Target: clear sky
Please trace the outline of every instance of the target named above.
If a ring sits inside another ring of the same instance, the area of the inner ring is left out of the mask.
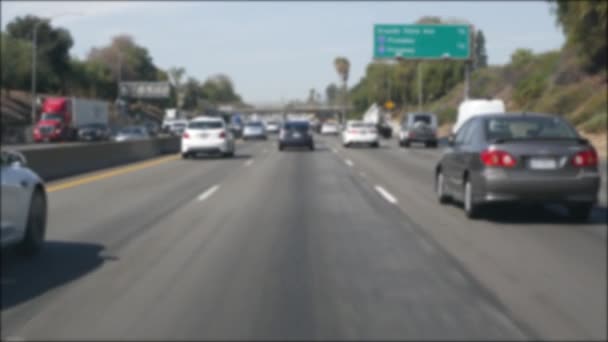
[[[108,44],[112,36],[121,33],[131,34],[137,43],[147,48],[158,67],[184,66],[188,75],[202,80],[216,73],[226,73],[233,79],[237,91],[250,103],[276,102],[282,99],[306,98],[309,89],[314,88],[323,93],[327,85],[338,80],[333,65],[333,59],[340,54],[349,58],[351,63],[350,84],[355,84],[363,76],[366,66],[371,60],[373,45],[373,25],[377,23],[413,23],[420,17],[429,15],[468,20],[485,34],[490,64],[502,64],[508,61],[512,52],[519,47],[529,48],[536,52],[560,48],[564,41],[561,29],[557,27],[547,1],[463,2],[450,1],[394,2],[173,2],[131,2],[125,1],[97,2],[1,1],[2,28],[15,17],[27,14],[47,16],[68,12],[81,12],[81,16],[64,16],[53,19],[53,25],[68,28],[75,42],[72,54],[83,58],[92,47]]]

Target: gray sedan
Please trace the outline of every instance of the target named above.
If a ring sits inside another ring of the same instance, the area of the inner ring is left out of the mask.
[[[566,204],[572,217],[578,220],[586,220],[598,198],[600,179],[597,153],[591,144],[579,136],[573,127],[558,116],[524,113],[506,113],[508,114],[480,116],[469,119],[449,140],[449,146],[445,151],[435,169],[435,188],[440,204],[452,198],[463,202],[466,215],[471,218],[477,217],[485,204],[505,202],[561,203]]]

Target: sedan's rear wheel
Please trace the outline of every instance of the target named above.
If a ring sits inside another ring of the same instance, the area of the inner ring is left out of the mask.
[[[33,193],[28,214],[27,224],[24,238],[18,246],[17,250],[21,255],[31,256],[39,253],[43,246],[45,237],[46,230],[47,208],[45,197],[41,190],[37,190]]]
[[[448,203],[449,199],[450,198],[446,195],[445,188],[445,182],[443,173],[439,170],[436,177],[435,188],[438,201],[440,204],[444,204]]]
[[[464,208],[466,216],[471,219],[479,218],[479,205],[475,204],[473,200],[473,186],[471,182],[467,179],[465,183],[464,190]]]
[[[190,154],[186,152],[181,154],[182,158],[182,159],[186,159],[190,158]]]
[[[571,217],[575,220],[579,222],[584,222],[588,220],[591,213],[593,207],[593,203],[582,203],[578,204],[571,204],[568,208],[569,213]]]
[[[279,144],[278,146],[278,150],[281,151],[283,151],[284,147],[282,144]]]

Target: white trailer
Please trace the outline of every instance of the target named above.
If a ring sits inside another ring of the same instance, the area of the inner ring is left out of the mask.
[[[109,123],[109,106],[108,102],[95,100],[72,98],[72,128],[77,129],[84,125],[98,123],[108,125]]]

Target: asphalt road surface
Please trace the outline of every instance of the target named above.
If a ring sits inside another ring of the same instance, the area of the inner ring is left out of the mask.
[[[606,207],[605,196],[588,224],[571,224],[560,208],[514,208],[496,213],[490,220],[468,221],[459,206],[439,206],[432,191],[432,168],[441,151],[421,148],[401,149],[394,140],[384,142],[380,149],[343,149],[336,138],[319,137],[316,151],[278,151],[274,140],[237,144],[237,158],[184,160],[171,156],[49,184],[48,246],[38,258],[29,261],[4,251],[2,263],[2,338],[7,339],[145,339],[166,340],[235,339],[447,339],[474,340],[569,339],[606,340]]]

